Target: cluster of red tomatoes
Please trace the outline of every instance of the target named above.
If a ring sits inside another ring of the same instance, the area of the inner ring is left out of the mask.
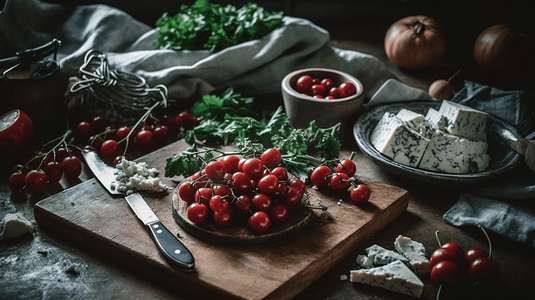
[[[329,78],[320,78],[314,77],[314,78],[309,75],[303,75],[299,77],[296,83],[296,90],[301,93],[305,95],[320,99],[334,99],[345,98],[355,94],[356,92],[356,88],[354,84],[350,82],[342,82],[339,86],[335,86],[335,83]]]
[[[356,183],[354,179],[352,178],[356,172],[356,164],[350,159],[344,159],[337,164],[336,168],[336,172],[332,172],[330,168],[326,165],[321,165],[315,168],[311,174],[310,179],[313,185],[319,188],[327,187],[331,190],[337,193],[340,193],[349,191],[351,200],[356,203],[362,203],[367,202],[370,198],[370,191],[367,185],[360,183]]]
[[[304,182],[298,179],[291,179],[286,169],[280,166],[281,155],[278,149],[271,148],[264,151],[259,158],[257,157],[246,158],[235,155],[227,155],[217,160],[211,161],[199,172],[193,175],[191,179],[180,184],[177,192],[180,198],[188,203],[187,216],[190,221],[196,224],[205,223],[210,217],[217,226],[227,226],[240,217],[247,218],[249,228],[258,233],[268,233],[273,223],[284,223],[288,218],[292,208],[300,204],[306,189]]]
[[[46,187],[48,183],[57,183],[64,176],[70,179],[78,178],[82,170],[82,166],[80,158],[76,156],[71,148],[59,147],[52,150],[48,153],[37,155],[25,165],[16,164],[13,168],[10,176],[8,179],[8,184],[11,190],[15,192],[22,191],[24,188],[31,193],[38,193],[43,191]]]
[[[159,118],[156,114],[152,113],[138,126],[133,130],[128,126],[122,126],[116,129],[109,127],[105,119],[99,116],[95,117],[89,121],[83,121],[77,124],[75,128],[75,133],[77,137],[86,142],[86,145],[91,147],[106,161],[114,161],[114,165],[125,151],[126,140],[131,141],[142,150],[150,149],[153,145],[165,143],[169,138],[171,132],[178,132],[181,130],[190,130],[199,124],[200,120],[193,115],[186,111],[173,115],[163,115]]]
[[[472,282],[483,281],[494,281],[498,280],[500,273],[500,268],[496,261],[491,258],[487,250],[477,247],[472,248],[465,252],[460,245],[454,242],[449,242],[434,251],[430,258],[429,264],[431,269],[430,278],[431,282],[437,285],[441,285],[451,287],[459,285],[467,272],[469,278]]]

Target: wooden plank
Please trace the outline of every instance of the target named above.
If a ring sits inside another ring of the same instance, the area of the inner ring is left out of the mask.
[[[136,218],[124,199],[111,197],[95,179],[92,179],[40,201],[34,208],[36,220],[40,227],[77,242],[82,246],[98,251],[124,264],[186,292],[196,295],[213,296],[232,299],[290,299],[295,296],[360,245],[406,210],[409,199],[408,191],[377,182],[365,181],[369,186],[372,196],[368,204],[359,206],[350,202],[347,198],[339,205],[339,196],[309,189],[310,201],[319,201],[328,208],[328,214],[315,211],[314,220],[296,235],[284,240],[258,245],[222,245],[201,240],[181,229],[173,218],[171,202],[173,194],[143,194],[146,201],[163,223],[186,244],[195,257],[196,266],[194,271],[188,273],[172,268],[160,253],[141,222]],[[187,145],[181,140],[142,158],[151,166],[162,170],[168,157],[185,149]],[[177,186],[170,179],[161,177],[168,186]]]

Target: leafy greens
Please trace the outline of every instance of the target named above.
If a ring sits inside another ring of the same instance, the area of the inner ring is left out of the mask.
[[[201,124],[186,133],[185,140],[190,146],[187,150],[175,156],[168,158],[165,170],[165,176],[170,177],[182,175],[187,177],[199,170],[202,163],[214,158],[214,154],[225,155],[229,154],[213,148],[198,150],[196,141],[208,141],[222,145],[234,144],[238,153],[245,156],[261,153],[266,149],[273,147],[278,148],[282,155],[281,165],[289,171],[300,177],[307,173],[307,169],[313,164],[320,164],[338,158],[341,147],[341,143],[337,136],[341,123],[329,128],[319,128],[313,120],[307,129],[297,129],[292,126],[282,107],[278,107],[269,118],[264,117],[257,119],[252,116],[252,99],[243,97],[231,89],[227,89],[221,96],[205,95],[201,101],[195,103],[190,111],[193,114],[202,119]],[[317,151],[321,153],[320,158],[316,158],[309,155],[309,151]]]
[[[153,49],[169,49],[178,51],[185,50],[207,50],[213,53],[232,46],[248,41],[261,38],[274,30],[284,26],[283,13],[266,11],[255,3],[248,3],[239,9],[231,5],[212,4],[207,0],[197,0],[192,6],[182,5],[179,12],[172,17],[165,13],[155,22],[158,29],[157,36],[153,42]]]

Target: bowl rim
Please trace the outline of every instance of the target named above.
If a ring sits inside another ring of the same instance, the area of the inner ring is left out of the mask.
[[[332,103],[338,103],[351,101],[356,100],[360,98],[364,95],[364,89],[362,84],[360,80],[353,76],[347,73],[338,70],[325,68],[306,68],[293,71],[287,74],[283,79],[281,84],[284,91],[293,97],[301,100],[314,102],[319,103],[323,103],[327,102]],[[347,81],[352,81],[356,88],[356,93],[351,96],[343,98],[325,100],[327,99],[318,99],[308,96],[303,95],[292,88],[290,84],[290,80],[294,77],[300,74],[313,71],[314,72],[320,72],[335,73],[341,76],[347,77],[349,80]]]

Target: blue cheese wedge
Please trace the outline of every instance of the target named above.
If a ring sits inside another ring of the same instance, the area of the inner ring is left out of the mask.
[[[487,121],[487,114],[483,112],[455,102],[444,100],[441,105],[439,112],[441,114],[446,118],[448,122],[447,131],[452,134],[474,140],[478,140],[486,142],[487,138],[485,130]]]
[[[387,265],[369,269],[351,270],[350,273],[350,281],[366,284],[390,290],[396,292],[412,296],[419,298],[421,296],[424,286],[422,282],[405,264],[398,260],[397,260]]]
[[[434,130],[441,130],[439,131],[447,132],[448,121],[447,120],[445,116],[440,113],[440,112],[432,108],[430,108],[427,113],[425,119],[430,128]]]
[[[399,260],[405,263],[408,263],[408,261],[405,257],[394,251],[388,250],[378,245],[372,245],[366,249],[367,256],[373,259],[373,263],[375,266],[384,265],[388,264],[394,261]]]
[[[392,113],[385,113],[375,128],[371,135],[370,140],[372,144],[379,152],[397,162],[406,165],[413,167],[417,167],[426,148],[429,142],[429,140],[407,126],[402,120]]]
[[[399,235],[394,242],[394,246],[397,252],[404,256],[408,260],[411,267],[417,275],[422,275],[430,272],[429,261],[427,257],[427,253],[423,244],[406,237]]]
[[[449,134],[439,131],[435,131],[432,136],[418,166],[421,169],[440,172],[461,174],[465,173],[485,171],[490,163],[490,157],[486,152],[488,147],[487,143],[481,141],[471,140]]]
[[[416,112],[403,108],[395,115],[410,128],[418,132],[421,125],[425,120],[425,116]]]

